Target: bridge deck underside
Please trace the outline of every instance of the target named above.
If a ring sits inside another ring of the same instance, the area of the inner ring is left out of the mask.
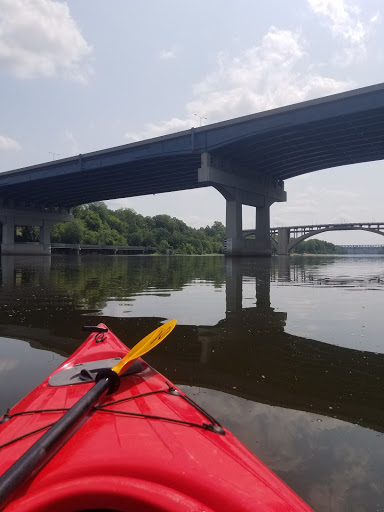
[[[322,169],[357,163],[384,159],[384,107],[374,111],[339,117],[332,120],[315,121],[306,123],[300,126],[282,127],[273,131],[250,136],[214,151],[223,159],[230,159],[236,154],[236,160],[243,168],[247,168],[269,176],[278,180],[283,180],[306,173]]]
[[[277,181],[322,169],[357,163],[384,159],[384,83],[375,86],[310,101],[157,138],[0,174],[0,200],[69,207],[94,201],[174,191],[205,186],[198,182],[198,170],[203,152],[210,152],[218,162],[222,161],[236,175],[246,177],[265,176]]]
[[[2,187],[0,191],[2,198],[52,206],[57,205],[68,207],[95,201],[160,193],[194,188],[200,186],[197,180],[197,169],[200,163],[200,155],[180,155],[175,157],[161,158],[155,160],[143,160],[139,162],[133,162],[60,175],[55,178],[43,178],[38,181],[38,186],[32,187],[30,183],[21,183],[16,186]]]

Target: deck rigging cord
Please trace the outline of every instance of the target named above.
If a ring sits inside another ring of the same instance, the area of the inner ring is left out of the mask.
[[[225,435],[225,431],[218,421],[186,395],[177,390],[167,382],[168,389],[160,389],[115,400],[93,407],[90,412],[107,412],[129,416],[173,422],[174,423],[201,428],[205,430],[209,430],[220,435]],[[210,423],[199,423],[182,420],[175,418],[121,410],[107,409],[110,406],[140,398],[162,393],[179,397],[186,401],[208,419]],[[56,408],[54,409],[41,409],[18,412],[10,415],[6,412],[0,421],[0,425],[16,417],[31,414],[66,412],[71,408]],[[17,437],[5,443],[0,445],[0,449],[10,445],[29,436],[49,428],[57,422],[53,422]]]

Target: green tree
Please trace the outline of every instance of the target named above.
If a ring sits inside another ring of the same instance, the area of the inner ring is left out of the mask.
[[[306,241],[300,242],[297,246],[293,248],[293,252],[297,254],[305,254],[303,253],[312,254],[334,254],[338,252],[337,248],[334,244],[316,239],[311,239]]]
[[[105,204],[99,202],[76,207],[72,210],[75,218],[74,225],[63,223],[55,225],[52,230],[52,242],[81,243],[96,245],[140,245],[156,247],[163,253],[168,251],[178,254],[200,254],[223,253],[223,243],[225,236],[225,228],[222,223],[216,221],[212,226],[196,229],[188,226],[181,220],[164,214],[151,217],[145,217],[128,208],[115,210],[109,210]]]
[[[92,211],[88,211],[84,217],[84,221],[87,228],[92,231],[99,231],[102,227],[103,223],[100,217],[96,212]]]
[[[68,243],[77,244],[82,243],[85,231],[85,227],[83,222],[79,219],[75,219],[73,222],[65,224],[63,230],[60,242],[64,243]]]
[[[170,247],[169,243],[165,240],[161,240],[161,241],[158,245],[158,251],[162,254],[166,254]]]
[[[40,233],[40,228],[36,226],[17,226],[16,228],[15,239],[16,242],[37,242],[39,241]]]

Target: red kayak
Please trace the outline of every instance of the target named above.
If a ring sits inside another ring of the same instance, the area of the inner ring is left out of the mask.
[[[38,445],[57,422],[97,385],[94,381],[95,377],[111,369],[129,350],[104,324],[99,324],[75,353],[40,385],[17,404],[0,421],[0,471],[3,493],[0,508],[8,512],[20,511],[29,512],[105,510],[112,511],[145,511],[235,512],[239,511],[288,512],[310,512],[310,508],[236,438],[162,375],[140,358],[135,362],[108,395],[103,395],[73,428],[67,429],[51,451]],[[27,467],[28,478],[24,478],[8,496],[8,487],[13,478],[12,469],[18,463]],[[46,460],[37,469],[31,461],[22,462],[28,453],[33,452]]]

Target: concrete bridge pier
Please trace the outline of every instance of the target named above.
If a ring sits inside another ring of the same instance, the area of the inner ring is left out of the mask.
[[[232,253],[236,253],[241,250],[243,245],[242,232],[242,204],[239,200],[230,199],[226,201],[226,234],[227,244],[226,251]]]
[[[48,209],[40,207],[19,207],[15,206],[11,207],[7,206],[0,207],[0,221],[2,228],[1,255],[51,255],[50,236],[50,232],[53,224],[57,222],[68,222],[73,221],[73,216],[69,210],[59,209]],[[40,229],[39,242],[16,243],[15,238],[16,226],[38,226]]]
[[[280,255],[285,255],[285,256],[289,254],[289,250],[288,250],[290,238],[290,228],[288,227],[284,227],[282,228],[278,228],[278,239],[277,254]]]
[[[227,240],[226,251],[226,256],[244,255],[271,256],[270,231],[270,205],[256,207],[256,224],[255,239],[250,239],[244,240],[242,233],[242,207],[243,203],[240,200],[226,199],[226,236]]]
[[[257,255],[262,256],[271,256],[270,228],[270,207],[272,203],[266,202],[265,206],[256,207],[256,221],[255,240],[254,244]]]
[[[8,246],[12,244],[14,244],[15,236],[15,225],[14,221],[12,217],[7,216],[3,218],[2,223],[2,249],[4,245],[5,246]]]
[[[270,227],[270,207],[273,202],[268,198],[255,194],[253,198],[250,198],[250,192],[244,193],[240,190],[235,190],[235,194],[228,186],[225,190],[222,186],[217,188],[226,198],[226,256],[271,256]],[[242,207],[244,204],[256,207],[256,227],[254,239],[244,239],[242,235]],[[232,199],[232,193],[238,199]]]
[[[270,227],[270,206],[277,201],[286,201],[286,195],[283,182],[275,182],[264,175],[260,175],[249,169],[245,169],[235,163],[225,160],[214,158],[210,153],[202,153],[201,158],[201,166],[198,170],[198,182],[214,186],[226,199],[226,256],[271,256]],[[242,205],[254,206],[256,210],[256,226],[255,239],[244,239],[242,235]]]

